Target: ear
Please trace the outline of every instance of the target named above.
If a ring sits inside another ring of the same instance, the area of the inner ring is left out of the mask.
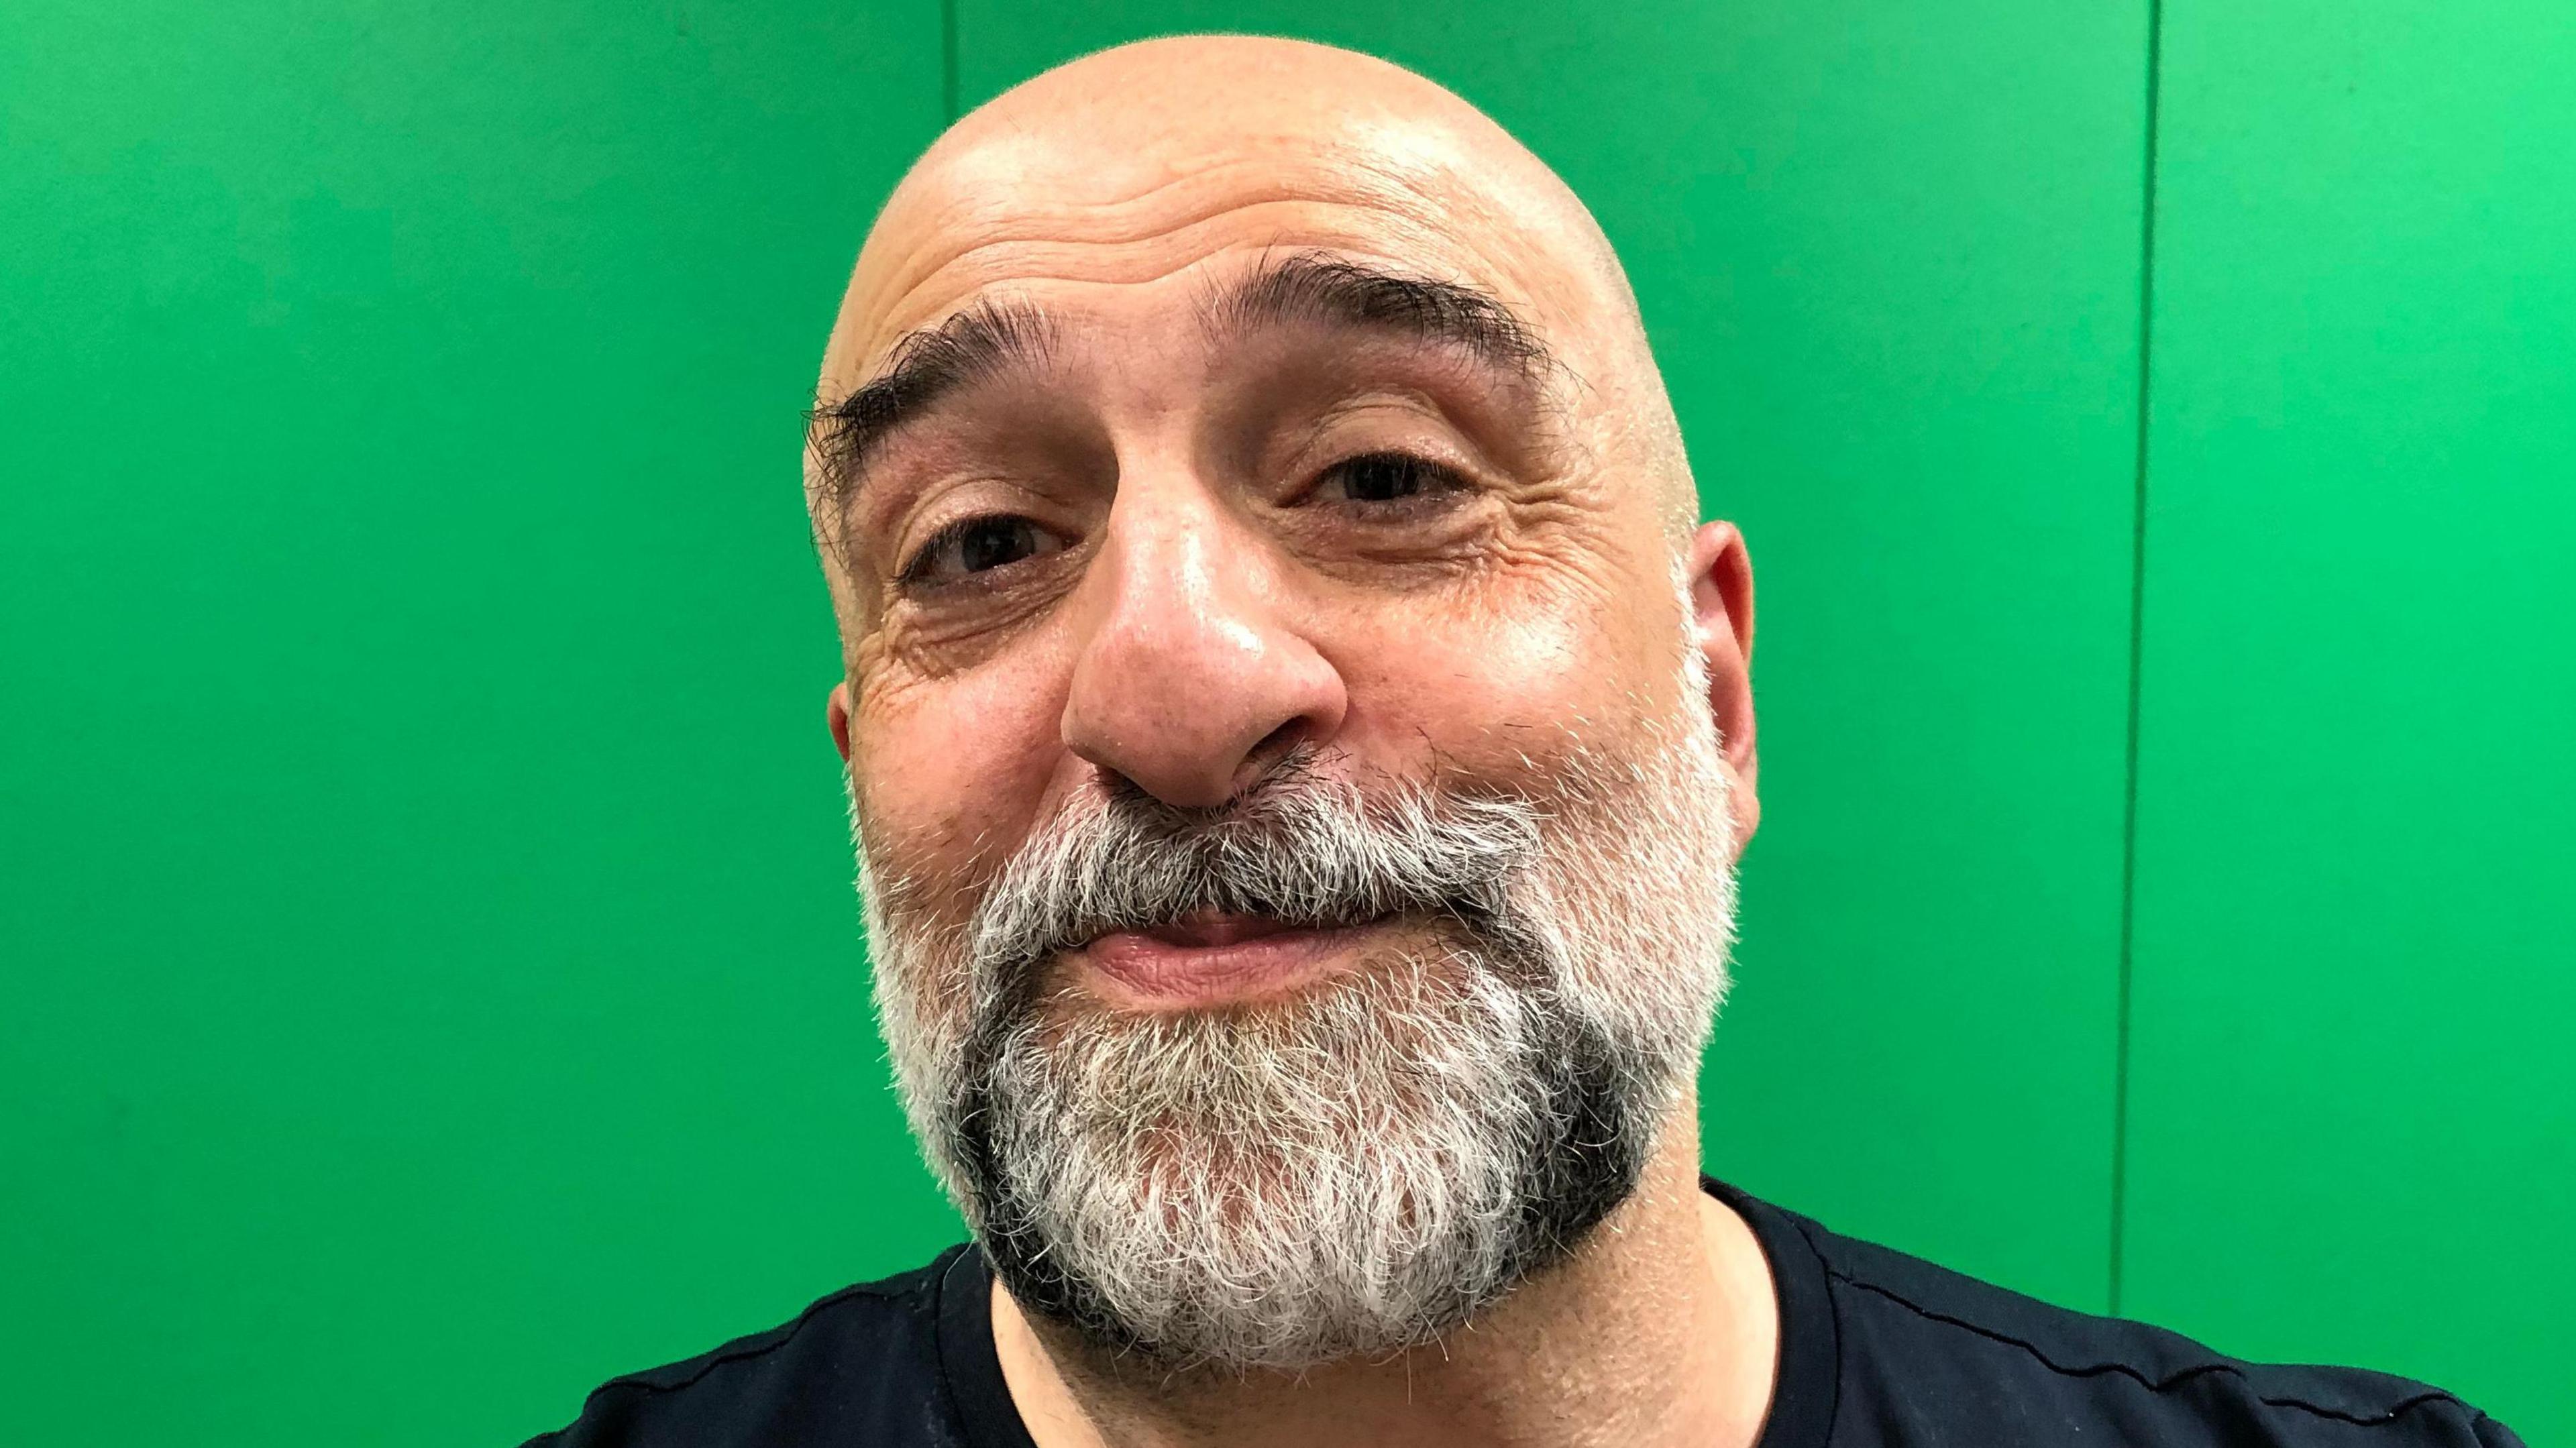
[[[848,684],[845,680],[834,686],[830,692],[827,705],[828,726],[837,750],[845,765],[849,764],[851,754],[850,725],[851,708]]]
[[[1721,521],[1702,524],[1692,536],[1689,555],[1690,602],[1696,643],[1708,668],[1710,709],[1720,734],[1724,762],[1731,775],[1738,852],[1758,825],[1760,814],[1755,715],[1750,674],[1753,639],[1753,581],[1749,558],[1741,533],[1733,524]]]

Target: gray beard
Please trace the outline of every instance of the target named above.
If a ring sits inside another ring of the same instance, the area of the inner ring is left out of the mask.
[[[1428,1341],[1563,1254],[1633,1189],[1653,1137],[1652,1073],[1580,1014],[1557,1007],[1541,989],[1512,986],[1489,960],[1459,954],[1368,960],[1280,1009],[1115,1019],[1053,1015],[1041,1001],[993,1015],[968,1045],[948,1141],[994,1268],[1024,1307],[1072,1327],[1092,1344],[1172,1371],[1205,1363],[1289,1369]]]
[[[1301,754],[1223,811],[1179,811],[1121,785],[1085,799],[1035,835],[992,880],[963,932],[902,923],[908,891],[862,864],[880,1013],[909,1116],[930,1160],[1019,1305],[1152,1368],[1300,1369],[1351,1356],[1381,1356],[1436,1339],[1563,1257],[1635,1190],[1663,1122],[1685,1094],[1725,982],[1734,901],[1725,782],[1704,713],[1634,764],[1578,757],[1545,801],[1413,788],[1366,798]],[[1154,1014],[1113,1012],[1047,983],[1052,959],[1107,930],[1149,928],[1201,910],[1255,913],[1322,927],[1398,917],[1433,944],[1377,954],[1293,996],[1234,1009]]]

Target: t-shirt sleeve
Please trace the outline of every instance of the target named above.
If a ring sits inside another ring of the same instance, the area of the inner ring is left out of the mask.
[[[524,1448],[749,1448],[790,1443],[825,1448],[862,1444],[901,1448],[954,1448],[963,1441],[938,1367],[930,1268],[906,1277],[849,1289],[818,1302],[789,1324],[732,1342],[698,1357],[612,1380],[588,1395],[574,1423],[528,1440]]]

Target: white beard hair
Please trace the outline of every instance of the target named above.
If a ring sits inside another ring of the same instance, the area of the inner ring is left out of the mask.
[[[1648,723],[1646,747],[1624,763],[1579,747],[1559,780],[1562,802],[1478,801],[1471,818],[1504,835],[1523,830],[1538,846],[1503,888],[1550,968],[1545,981],[1520,984],[1457,952],[1369,960],[1288,1000],[1247,1011],[1122,1016],[1064,995],[1038,998],[988,1063],[993,1158],[1051,1263],[1087,1292],[1091,1331],[1174,1370],[1201,1365],[1296,1370],[1344,1357],[1384,1355],[1431,1340],[1507,1293],[1532,1266],[1515,1225],[1527,1208],[1526,1163],[1553,1123],[1534,1083],[1561,1040],[1551,1021],[1577,1021],[1610,1042],[1634,1162],[1651,1154],[1651,1136],[1687,1094],[1726,985],[1734,916],[1733,821],[1699,652],[1685,649],[1681,720]],[[1001,1003],[1007,982],[971,979],[975,926],[902,926],[903,893],[872,870],[852,798],[879,1017],[905,1109],[930,1166],[981,1236],[985,1189],[957,1149],[960,1112],[969,1109],[968,1038]],[[1360,828],[1334,831],[1334,848],[1389,847]],[[1022,849],[1024,859],[1067,830],[1059,818]]]

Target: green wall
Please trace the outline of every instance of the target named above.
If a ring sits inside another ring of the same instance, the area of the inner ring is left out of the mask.
[[[2165,29],[2148,490],[2123,1308],[2256,1354],[2383,1362],[2469,1393],[2537,1443],[2576,1442],[2576,1050],[2576,750],[2576,74],[2576,9],[2547,0],[2423,6],[2387,0],[2271,0],[2170,8]]]
[[[797,507],[795,426],[836,293],[873,207],[950,111],[1083,49],[1174,28],[1290,31],[1375,49],[1451,83],[1523,136],[1589,199],[1630,262],[1713,511],[1746,524],[1761,584],[1766,826],[1749,862],[1742,979],[1706,1071],[1712,1168],[1825,1220],[2076,1306],[2157,1318],[2249,1355],[2360,1360],[2458,1386],[2541,1443],[2576,1432],[2562,1304],[2576,1294],[2571,971],[2576,587],[2576,20],[2539,0],[2069,6],[2048,0],[1554,5],[881,3],[17,3],[0,12],[0,1143],[0,1442],[505,1442],[566,1419],[596,1380],[777,1321],[831,1286],[917,1262],[956,1229],[910,1152],[870,1027],[823,695],[837,658]]]

